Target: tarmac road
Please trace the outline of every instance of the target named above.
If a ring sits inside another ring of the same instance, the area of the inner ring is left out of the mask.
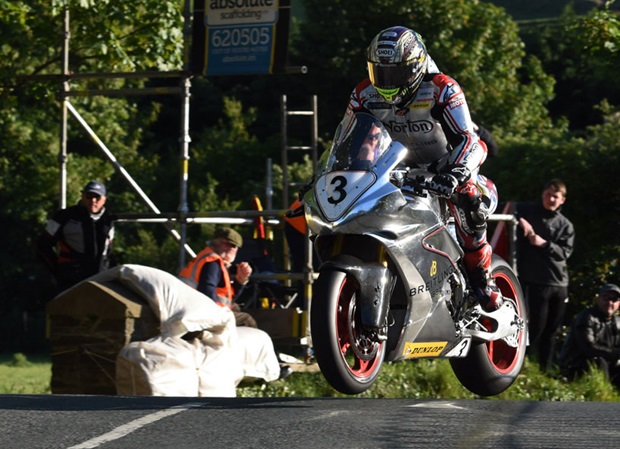
[[[620,447],[620,403],[594,402],[543,402],[482,400],[427,400],[339,398],[178,398],[58,395],[0,395],[0,449],[115,448],[131,449],[258,448],[324,448],[328,449],[353,448],[612,448]]]

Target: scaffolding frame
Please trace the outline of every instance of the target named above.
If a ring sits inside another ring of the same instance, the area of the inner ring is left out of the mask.
[[[59,97],[61,103],[60,112],[59,191],[59,207],[65,209],[67,190],[67,153],[68,119],[69,113],[73,116],[139,196],[151,208],[152,214],[120,214],[118,221],[162,223],[179,243],[179,270],[185,266],[186,254],[195,258],[196,254],[186,242],[187,223],[200,223],[252,224],[257,216],[267,218],[270,225],[280,225],[289,203],[284,204],[283,209],[271,210],[271,186],[267,184],[267,196],[268,210],[195,213],[190,213],[187,202],[189,175],[189,145],[191,141],[189,130],[190,92],[192,75],[188,68],[188,61],[186,57],[184,70],[165,72],[92,73],[74,74],[69,71],[70,15],[68,6],[65,2],[63,14],[62,74],[23,76],[18,78],[26,80],[56,80],[61,82]],[[70,102],[70,97],[91,96],[111,96],[142,95],[179,95],[181,102],[181,111],[179,147],[180,157],[179,204],[177,213],[163,213],[138,185]],[[313,149],[313,168],[316,172],[317,156],[317,101],[314,95],[312,111],[287,111],[285,95],[282,100],[283,118],[283,154],[292,149]],[[178,87],[126,89],[95,89],[76,91],[70,90],[70,80],[88,79],[123,78],[179,78]],[[286,118],[290,115],[302,115],[313,116],[313,135],[311,147],[289,148],[286,139]],[[311,294],[311,285],[316,277],[311,264],[312,251],[310,244],[305,250],[306,266],[303,273],[259,274],[253,275],[254,280],[302,280],[306,287],[304,294],[307,307]],[[515,244],[515,221],[513,215],[491,215],[490,220],[509,222],[510,263],[516,271]],[[187,50],[191,37],[192,17],[191,0],[184,0],[184,45]],[[288,188],[290,184],[285,180],[283,188],[283,198],[286,203],[289,199]],[[287,73],[306,73],[306,67],[287,68]],[[288,181],[288,169],[285,158],[282,166]],[[180,232],[173,228],[175,221],[180,227]],[[270,167],[268,167],[268,179],[270,179]]]
[[[79,74],[72,73],[69,69],[70,29],[70,10],[66,1],[63,8],[62,55],[62,68],[60,74],[17,76],[20,81],[60,81],[58,96],[60,103],[60,123],[58,164],[59,172],[58,186],[59,190],[59,208],[64,209],[67,205],[68,118],[70,114],[75,118],[91,139],[95,143],[153,213],[161,215],[161,212],[120,163],[70,101],[70,97],[111,96],[144,95],[179,95],[182,103],[180,144],[181,174],[180,178],[179,205],[176,217],[180,227],[180,232],[173,228],[170,219],[162,223],[180,244],[179,267],[185,266],[185,253],[193,257],[197,255],[186,242],[186,216],[188,212],[187,195],[189,148],[190,139],[189,132],[189,119],[190,91],[192,74],[188,69],[189,61],[186,57],[184,71],[163,71],[83,73]],[[91,89],[73,92],[70,87],[71,80],[86,79],[113,79],[143,78],[180,78],[179,87],[134,88],[114,89]],[[185,0],[183,12],[184,22],[183,37],[186,56],[190,43],[192,24],[191,0]],[[133,221],[140,221],[137,216]]]
[[[265,217],[269,225],[276,226],[281,223],[285,210],[242,211],[206,213],[190,213],[187,201],[189,174],[189,146],[191,139],[189,132],[190,94],[192,74],[189,68],[189,51],[192,34],[192,0],[184,0],[183,16],[184,20],[183,35],[185,60],[183,71],[152,71],[132,72],[72,73],[69,68],[70,30],[70,8],[66,2],[63,9],[62,54],[62,69],[60,74],[17,76],[20,81],[55,81],[60,83],[58,98],[60,102],[60,123],[58,165],[59,171],[59,208],[64,209],[67,205],[67,194],[68,124],[69,115],[73,116],[91,139],[126,180],[134,191],[150,209],[152,213],[136,214],[117,214],[119,222],[132,222],[162,223],[180,245],[178,266],[179,270],[185,266],[186,256],[195,257],[197,253],[186,243],[187,224],[194,223],[238,224],[252,224],[255,217]],[[179,142],[180,164],[179,191],[179,205],[176,213],[163,213],[140,187],[69,100],[73,97],[112,96],[120,97],[130,95],[179,95],[181,102],[181,113]],[[173,87],[71,90],[70,84],[71,80],[90,79],[131,79],[146,78],[150,79],[179,78],[179,86]],[[307,73],[307,67],[285,67],[286,73]],[[267,189],[269,206],[271,204],[269,193],[274,189],[268,184]],[[171,225],[176,222],[180,228],[179,232]],[[268,176],[267,183],[272,181]]]

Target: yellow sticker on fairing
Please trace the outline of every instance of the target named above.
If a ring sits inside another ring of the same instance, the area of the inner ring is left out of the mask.
[[[431,264],[430,273],[429,271],[430,276],[435,276],[437,273],[437,261],[433,260]]]
[[[447,341],[443,342],[435,342],[413,343],[406,343],[402,354],[404,358],[411,358],[434,357],[439,356],[448,343]]]

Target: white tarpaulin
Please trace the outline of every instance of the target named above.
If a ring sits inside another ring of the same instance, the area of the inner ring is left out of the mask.
[[[264,331],[254,328],[236,327],[233,313],[228,309],[219,306],[209,298],[186,284],[171,274],[155,268],[137,265],[123,265],[99,274],[90,279],[104,281],[117,280],[146,300],[160,320],[162,334],[149,340],[130,343],[121,350],[117,357],[116,374],[117,394],[124,395],[190,396],[234,397],[236,385],[244,378],[261,378],[267,381],[278,380],[280,368],[271,339]],[[185,340],[181,338],[189,332],[198,333],[196,338]]]

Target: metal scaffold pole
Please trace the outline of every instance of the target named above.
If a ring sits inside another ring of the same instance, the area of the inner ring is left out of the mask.
[[[59,208],[66,209],[68,142],[68,120],[69,112],[73,115],[88,134],[153,212],[161,214],[159,210],[114,156],[70,102],[69,98],[73,96],[87,96],[100,95],[111,96],[165,94],[180,94],[182,111],[179,136],[181,168],[178,220],[180,233],[172,227],[172,223],[166,221],[164,224],[172,235],[180,244],[179,269],[185,265],[186,253],[193,258],[197,254],[186,244],[186,231],[189,208],[187,202],[189,154],[189,122],[191,75],[189,68],[189,52],[192,23],[192,0],[186,0],[184,10],[185,67],[183,72],[100,73],[92,74],[72,74],[69,69],[70,27],[70,13],[67,1],[64,5],[63,14],[62,71],[59,78],[61,82],[58,95],[61,104],[59,137],[60,141],[58,158],[59,170]],[[70,79],[103,78],[133,78],[135,77],[181,77],[180,86],[175,88],[164,87],[133,89],[91,89],[80,91],[70,91]],[[45,75],[22,78],[43,79],[57,77],[59,75]]]
[[[181,91],[182,109],[180,129],[181,129],[180,144],[180,157],[181,171],[180,176],[179,205],[178,209],[180,225],[180,232],[179,271],[185,266],[187,225],[186,217],[189,210],[187,201],[189,173],[189,146],[191,139],[189,132],[190,96],[191,78],[189,68],[190,60],[189,56],[190,52],[192,28],[192,0],[185,0],[184,5],[184,25],[183,29],[184,37],[184,66],[185,74],[181,80]]]
[[[67,122],[68,114],[68,98],[69,84],[68,80],[69,70],[69,48],[70,32],[69,23],[70,15],[67,3],[65,1],[63,18],[62,73],[62,82],[59,94],[61,105],[60,142],[60,149],[58,158],[59,168],[59,208],[62,209],[66,208],[67,158],[67,132],[68,126]]]
[[[180,155],[181,165],[179,206],[178,209],[181,226],[181,246],[179,256],[179,271],[185,266],[185,251],[187,226],[186,217],[189,210],[187,199],[189,171],[189,144],[191,140],[189,133],[189,119],[190,91],[191,81],[188,75],[181,80],[183,93],[182,94],[182,115],[181,120]]]

